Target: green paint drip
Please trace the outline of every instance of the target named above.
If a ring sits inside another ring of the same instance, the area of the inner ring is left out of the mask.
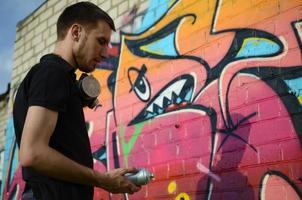
[[[126,143],[125,138],[124,132],[124,128],[122,124],[120,127],[120,129],[121,141],[124,154],[124,159],[125,167],[128,167],[128,157],[137,139],[140,134],[145,123],[146,122],[142,122],[137,124],[136,123],[134,133],[130,139],[128,143]]]

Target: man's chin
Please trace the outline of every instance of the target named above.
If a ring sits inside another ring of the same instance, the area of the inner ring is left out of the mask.
[[[79,70],[83,72],[88,73],[93,72],[96,68],[96,66],[92,66],[88,67],[79,67]]]

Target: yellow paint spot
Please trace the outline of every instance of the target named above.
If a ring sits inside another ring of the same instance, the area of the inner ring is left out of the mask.
[[[171,194],[175,192],[176,190],[176,188],[177,186],[175,181],[173,181],[169,184],[168,189],[168,193]]]
[[[184,193],[180,193],[176,198],[175,200],[190,200],[190,198],[188,194]]]
[[[302,105],[302,96],[299,96],[298,99],[300,104]]]
[[[150,46],[155,44],[151,43],[147,45],[145,45],[140,47],[141,50],[154,54],[160,55],[164,55],[164,53],[165,53],[163,49],[158,49],[160,48],[153,50],[152,49],[151,51]]]
[[[170,0],[168,4],[168,7],[170,7],[174,4],[176,0]]]
[[[256,46],[260,45],[260,41],[258,40],[256,40],[251,43]]]

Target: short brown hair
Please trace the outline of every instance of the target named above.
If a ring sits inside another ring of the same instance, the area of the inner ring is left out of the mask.
[[[99,20],[103,20],[108,23],[111,29],[115,31],[115,26],[113,21],[111,17],[104,11],[101,8],[90,2],[80,2],[69,6],[65,8],[61,15],[59,17],[57,23],[57,39],[60,40],[64,39],[66,35],[68,30],[71,26],[72,24],[77,23],[81,24],[82,25],[96,25]]]

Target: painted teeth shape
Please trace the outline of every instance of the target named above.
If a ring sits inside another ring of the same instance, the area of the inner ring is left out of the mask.
[[[176,78],[170,82],[161,90],[156,95],[148,104],[128,125],[131,125],[156,117],[165,113],[175,111],[173,110],[183,109],[190,105],[192,101],[194,88],[194,78],[190,75],[183,75]]]
[[[164,91],[154,100],[152,104],[150,104],[146,110],[147,111],[150,113],[154,113],[157,111],[153,109],[155,108],[153,107],[158,107],[162,109],[163,109],[164,105],[164,99],[169,100],[169,102],[173,102],[172,99],[172,93],[177,94],[175,95],[179,96],[187,80],[183,79],[174,83],[170,86]]]

